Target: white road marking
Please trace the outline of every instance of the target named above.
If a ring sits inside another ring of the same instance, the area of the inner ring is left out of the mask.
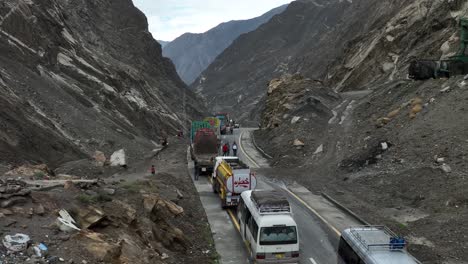
[[[239,139],[239,145],[241,150],[247,158],[248,159],[252,162],[252,164],[258,168],[260,168],[259,164],[253,160],[254,159],[250,157],[244,149],[242,145],[242,137],[244,133],[244,132],[243,130],[240,134]]]
[[[314,264],[319,264],[312,258],[308,259]]]

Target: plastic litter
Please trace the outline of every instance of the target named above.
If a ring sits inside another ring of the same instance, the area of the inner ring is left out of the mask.
[[[80,231],[81,229],[76,226],[76,222],[66,210],[61,210],[59,213],[60,217],[57,218],[57,225],[58,225],[60,230],[64,232]]]
[[[26,250],[30,241],[30,237],[28,235],[22,234],[18,233],[20,234],[15,234],[14,236],[8,235],[5,236],[3,240],[3,244],[8,251],[19,252]]]
[[[39,244],[33,247],[34,253],[35,251],[36,256],[41,257],[45,256],[46,254],[47,256],[48,249],[46,245],[42,243]]]

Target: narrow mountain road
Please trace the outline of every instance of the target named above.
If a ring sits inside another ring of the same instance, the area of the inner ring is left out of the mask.
[[[361,225],[358,221],[342,212],[319,195],[313,194],[305,188],[296,184],[290,185],[280,182],[276,182],[268,178],[269,163],[255,147],[251,139],[253,129],[245,129],[236,129],[233,135],[224,135],[221,139],[222,143],[227,142],[231,145],[235,141],[239,146],[238,156],[256,172],[258,183],[257,189],[274,190],[284,193],[290,202],[293,210],[294,218],[298,225],[300,241],[300,264],[337,264],[336,252],[340,231],[349,226]],[[200,177],[199,181],[195,182],[210,223],[215,240],[217,250],[223,263],[249,263],[248,252],[244,245],[233,221],[235,210],[222,210],[219,198],[211,191],[211,186],[206,177]],[[193,179],[193,164],[189,163],[189,167]]]

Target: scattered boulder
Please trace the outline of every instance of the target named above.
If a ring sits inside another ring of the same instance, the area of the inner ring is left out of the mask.
[[[106,241],[106,236],[102,234],[91,232],[81,232],[77,238],[83,242],[82,244],[87,251],[93,256],[93,258],[100,262],[113,263],[118,259],[121,253],[121,246],[122,245]]]
[[[100,151],[95,151],[94,155],[93,156],[96,165],[101,167],[104,166],[107,160],[107,159],[104,153]]]
[[[42,164],[38,165],[24,165],[16,168],[7,172],[5,175],[10,176],[17,176],[28,177],[39,176],[43,177],[47,176],[51,174],[51,172],[46,164]]]
[[[283,81],[280,79],[275,79],[271,80],[268,86],[268,95],[272,94],[282,83]]]
[[[400,113],[401,109],[399,108],[397,109],[396,109],[390,112],[387,116],[387,118],[393,119],[394,118]]]
[[[123,149],[119,149],[121,150],[116,151],[111,155],[110,162],[111,166],[125,166],[127,165],[126,161],[126,157],[125,150]]]
[[[3,208],[7,208],[11,207],[15,205],[22,205],[27,203],[28,201],[26,198],[22,197],[12,197],[12,198],[5,200],[0,203],[0,207]]]
[[[446,173],[450,173],[452,172],[452,168],[447,164],[443,163],[445,164],[441,164],[443,165],[440,167],[442,171]]]
[[[298,139],[296,139],[295,141],[294,139],[293,146],[298,147],[304,147],[305,145],[305,143]]]
[[[115,209],[113,213],[113,217],[117,217],[127,224],[129,224],[133,223],[136,219],[137,211],[130,205],[126,203],[119,200],[114,200],[111,202],[115,205],[111,206]]]
[[[180,190],[176,189],[177,198],[179,199],[183,199],[184,197],[182,193],[181,194]]]
[[[301,118],[302,117],[297,116],[294,116],[291,121],[291,124],[294,124],[298,123]]]
[[[45,209],[43,205],[41,204],[40,204],[34,208],[34,211],[36,214],[41,216],[45,214]]]
[[[445,93],[450,92],[451,87],[449,86],[446,87],[440,90],[441,93]]]
[[[153,195],[144,195],[144,202],[143,200],[145,211],[148,213],[152,213],[155,207],[158,206],[168,209],[169,212],[176,216],[180,215],[184,212],[183,208],[170,201],[165,200],[160,198],[159,196]]]
[[[421,98],[417,97],[410,101],[411,109],[409,115],[410,118],[413,119],[415,118],[417,114],[421,112],[423,109],[423,101]]]
[[[378,127],[379,128],[384,126],[388,124],[391,120],[391,119],[387,117],[385,117],[377,119],[376,123],[376,127]]]
[[[110,195],[114,195],[116,191],[115,189],[109,188],[103,188],[102,191],[106,194]]]
[[[316,150],[314,153],[314,155],[316,155],[322,153],[324,151],[324,147],[322,143]]]
[[[93,227],[99,225],[99,223],[105,219],[105,214],[100,209],[90,206],[86,206],[88,207],[81,207],[76,210],[76,220],[77,218],[79,224],[82,229],[88,229]]]
[[[162,205],[166,207],[172,214],[176,216],[180,215],[184,213],[184,209],[181,207],[170,201],[164,200],[161,199],[158,203],[158,205]]]

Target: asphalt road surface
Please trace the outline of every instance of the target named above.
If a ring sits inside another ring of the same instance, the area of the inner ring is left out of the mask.
[[[305,188],[299,185],[289,186],[283,183],[270,180],[263,169],[269,167],[268,162],[254,146],[250,136],[253,129],[235,129],[233,135],[221,135],[221,141],[223,145],[227,141],[231,146],[234,141],[239,145],[238,156],[254,170],[257,174],[258,182],[257,189],[274,190],[285,193],[292,207],[294,219],[298,225],[300,244],[300,264],[337,264],[336,250],[341,230],[349,226],[354,226],[360,224],[357,220],[345,214],[321,197],[311,193]],[[211,186],[206,177],[202,176],[195,183],[210,223],[217,250],[223,264],[249,263],[248,253],[232,219],[236,213],[231,210],[222,210],[219,197],[212,192]],[[193,163],[189,162],[189,169],[193,178]],[[259,168],[263,168],[262,172],[258,171]]]

